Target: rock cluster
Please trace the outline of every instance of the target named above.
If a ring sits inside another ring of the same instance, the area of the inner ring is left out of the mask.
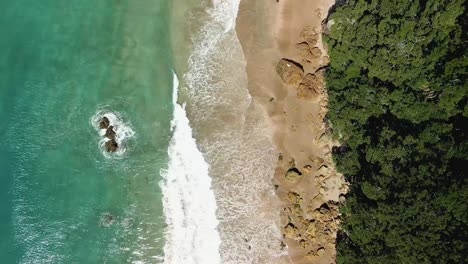
[[[309,63],[315,60],[320,60],[322,56],[322,52],[319,47],[316,46],[318,42],[320,35],[320,31],[314,28],[310,27],[306,27],[300,34],[300,38],[304,40],[304,41],[297,44],[296,45],[298,52],[304,63]]]
[[[297,88],[297,98],[304,100],[312,101],[320,98],[320,95],[323,94],[324,84],[320,75],[322,73],[318,70],[314,73],[305,73],[303,65],[300,63],[291,59],[283,58],[276,64],[276,72],[285,84]],[[296,46],[299,56],[302,60],[302,63],[305,65],[314,61],[321,61],[321,63],[328,63],[327,57],[324,57],[320,48],[316,46],[318,42],[318,38],[320,37],[320,31],[314,28],[306,27],[300,34],[302,41],[296,44]]]
[[[295,45],[298,51],[301,58],[306,62],[312,62],[313,60],[317,60],[321,58],[322,54],[322,51],[317,47],[312,47],[306,42],[302,42]]]
[[[328,101],[323,80],[323,70],[330,59],[323,53],[327,48],[322,46],[321,35],[321,29],[317,27],[306,27],[301,32],[295,45],[296,51],[291,57],[280,59],[276,66],[276,72],[285,85],[285,89],[289,89],[288,96],[295,96],[289,102],[297,102],[297,107],[309,107],[313,110],[308,111],[307,116],[297,109],[298,119],[293,121],[289,126],[292,132],[298,132],[297,125],[304,125],[313,132],[311,140],[315,143],[314,149],[309,152],[308,157],[292,152],[288,154],[280,154],[277,169],[275,173],[275,189],[282,202],[281,225],[284,241],[281,242],[281,248],[287,245],[293,254],[301,258],[297,263],[328,263],[336,257],[335,242],[340,221],[339,216],[339,204],[344,202],[344,195],[347,191],[347,186],[342,175],[336,172],[331,155],[330,146],[334,144],[326,133],[326,122],[320,123],[326,114]],[[308,152],[305,148],[301,152]]]
[[[288,245],[293,245],[294,248],[302,250],[307,263],[334,257],[335,251],[336,236],[340,222],[339,209],[339,205],[344,202],[344,195],[347,191],[348,186],[344,182],[340,187],[334,182],[338,179],[336,171],[330,166],[331,162],[331,157],[321,156],[311,156],[305,164],[301,166],[293,159],[285,158],[281,155],[278,161],[285,170],[283,176],[286,184],[295,186],[281,190],[284,204],[282,211],[282,230],[285,241]],[[311,186],[305,189],[303,185]],[[326,255],[326,252],[332,252],[331,254]]]
[[[101,120],[99,124],[100,129],[106,129],[106,132],[104,136],[109,139],[104,145],[107,152],[115,152],[118,150],[119,146],[115,139],[116,135],[116,132],[114,131],[114,127],[110,125],[110,122],[108,118],[104,116]]]
[[[284,207],[283,211],[288,217],[289,221],[283,228],[284,237],[288,239],[293,240],[303,249],[307,252],[306,256],[311,259],[322,256],[324,253],[326,248],[333,249],[335,245],[334,239],[340,222],[338,212],[338,203],[330,201],[321,205],[319,208],[313,208],[310,206],[305,207],[304,204],[303,199],[300,194],[292,192],[288,193],[289,202],[291,202],[288,206]]]

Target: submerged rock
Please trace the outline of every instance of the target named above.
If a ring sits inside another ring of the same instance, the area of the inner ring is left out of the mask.
[[[114,140],[116,139],[112,139],[108,141],[105,144],[105,148],[107,152],[115,152],[117,151],[119,146],[118,145],[116,141]]]
[[[99,225],[102,227],[110,227],[115,222],[115,218],[113,214],[107,212],[107,213],[102,214],[99,221]]]
[[[109,119],[108,118],[104,116],[101,120],[99,124],[100,129],[107,129],[109,127],[110,123]]]
[[[303,77],[304,73],[304,71],[301,64],[298,63],[294,61],[286,59],[281,59],[278,63],[276,67],[276,71],[283,81],[285,83],[289,85],[298,85],[301,81]]]

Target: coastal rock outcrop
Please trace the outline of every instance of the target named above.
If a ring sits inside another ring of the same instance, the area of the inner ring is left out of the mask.
[[[302,80],[304,75],[304,71],[302,65],[294,61],[287,59],[282,58],[278,63],[276,67],[276,71],[283,81],[285,83],[289,85],[298,85],[301,81]]]
[[[322,52],[319,47],[314,47],[307,42],[302,42],[295,45],[298,51],[299,55],[303,60],[303,62],[308,63],[312,62],[314,60],[319,60],[322,56]]]
[[[296,238],[296,237],[298,233],[298,229],[291,223],[287,223],[289,224],[284,227],[284,233],[285,237],[290,238]]]
[[[107,129],[109,127],[110,123],[109,119],[108,118],[104,116],[99,123],[99,128],[102,129]]]
[[[311,48],[310,52],[311,52],[312,59],[320,59],[322,55],[322,50],[321,52],[320,48],[316,47],[312,47],[314,48]]]
[[[115,152],[117,151],[119,146],[118,147],[118,143],[114,140],[116,139],[112,139],[108,141],[105,144],[105,148],[107,152]]]
[[[316,45],[318,40],[320,31],[315,28],[314,28],[310,26],[306,27],[301,31],[300,36],[302,38],[312,46]]]
[[[103,137],[107,139],[106,140],[103,146],[106,151],[110,153],[112,153],[117,152],[119,148],[119,144],[116,140],[116,130],[115,132],[114,127],[111,123],[111,120],[107,117],[106,116],[102,116],[99,120],[97,125],[100,130],[105,130]]]
[[[114,128],[113,126],[109,126],[106,131],[105,136],[106,137],[112,140],[114,140],[116,136],[116,131],[115,133]]]
[[[285,178],[289,181],[295,181],[302,177],[302,173],[296,168],[290,168],[286,173]]]
[[[314,100],[318,98],[318,97],[321,93],[323,89],[323,84],[322,82],[316,75],[308,73],[303,79],[301,83],[299,85],[297,91],[297,97],[301,99],[310,100]]]
[[[307,42],[301,42],[296,45],[297,51],[298,49],[299,54],[305,61],[309,62],[313,60],[314,58],[309,45]]]

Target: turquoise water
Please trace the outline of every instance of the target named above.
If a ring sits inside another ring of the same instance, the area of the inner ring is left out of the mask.
[[[111,263],[152,262],[163,253],[163,230],[165,226],[161,203],[160,171],[168,163],[167,150],[170,137],[170,121],[172,117],[172,67],[168,28],[170,0],[43,0],[39,1],[21,0],[2,0],[0,4],[0,33],[0,150],[0,259],[2,263]],[[119,113],[137,134],[128,141],[128,150],[122,157],[106,158],[98,146],[99,136],[89,121],[101,107]],[[112,215],[113,222],[109,225],[102,222],[106,215]]]

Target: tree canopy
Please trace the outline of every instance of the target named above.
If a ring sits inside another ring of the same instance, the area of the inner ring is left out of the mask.
[[[466,83],[468,66],[467,47],[467,3],[463,0],[350,0],[337,8],[329,17],[332,25],[327,40],[331,61],[326,75],[329,97],[329,108],[328,119],[335,135],[346,148],[335,148],[334,157],[340,172],[344,173],[352,187],[342,210],[343,226],[338,238],[338,263],[461,263],[467,259],[468,188],[466,175],[468,164],[468,143],[467,139],[468,117],[468,88]]]

